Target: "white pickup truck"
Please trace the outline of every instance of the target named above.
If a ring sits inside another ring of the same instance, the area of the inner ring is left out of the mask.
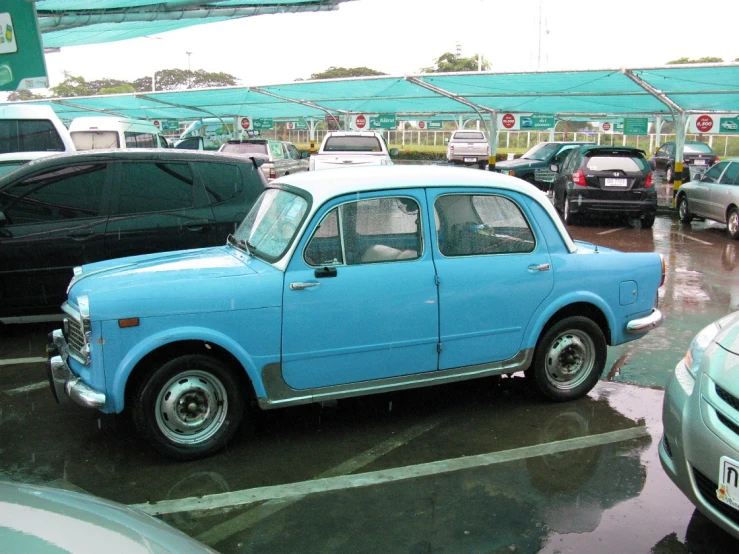
[[[451,164],[476,165],[484,170],[488,163],[490,150],[486,135],[481,131],[471,131],[460,130],[454,131],[447,145],[447,159]]]
[[[326,134],[318,151],[310,157],[310,170],[317,170],[341,167],[369,166],[374,165],[393,165],[391,157],[397,154],[397,149],[388,149],[384,139],[381,133],[369,132],[331,131]]]

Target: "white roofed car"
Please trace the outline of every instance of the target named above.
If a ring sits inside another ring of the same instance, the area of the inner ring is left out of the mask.
[[[398,150],[394,148],[388,149],[383,134],[378,132],[354,131],[330,131],[325,136],[318,151],[310,157],[310,170],[333,169],[350,166],[359,166],[392,165],[391,156],[397,155]]]
[[[12,164],[19,161],[23,163],[39,157],[67,152],[74,152],[76,148],[66,127],[51,106],[39,104],[0,105],[0,164]],[[0,174],[8,172],[0,169]]]
[[[540,394],[554,401],[575,400],[593,389],[605,367],[607,347],[639,338],[660,325],[663,318],[656,302],[666,269],[661,254],[624,252],[572,240],[545,193],[511,176],[465,168],[429,166],[373,166],[291,174],[271,182],[224,246],[104,261],[79,268],[67,289],[65,329],[54,330],[49,369],[51,389],[59,402],[71,401],[114,414],[130,406],[136,427],[157,451],[177,459],[194,459],[218,452],[235,433],[251,399],[267,409],[523,371]]]

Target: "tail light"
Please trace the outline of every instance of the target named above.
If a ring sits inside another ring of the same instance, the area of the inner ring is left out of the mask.
[[[653,185],[653,173],[651,172],[650,171],[646,178],[645,185],[644,183],[644,188],[651,188]]]
[[[573,183],[578,186],[586,186],[586,182],[583,170],[578,170],[577,172],[573,173],[572,174]]]
[[[715,164],[719,162],[720,160],[721,159],[717,156],[716,156],[714,161],[713,163]]]
[[[276,178],[276,174],[275,169],[273,166],[271,169],[270,167],[269,178],[271,180],[272,180]]]
[[[666,279],[666,264],[665,257],[661,254],[660,254],[662,269],[662,276],[660,286],[661,288],[664,284]]]
[[[450,145],[450,155],[453,155],[454,153],[454,146],[452,145]]]

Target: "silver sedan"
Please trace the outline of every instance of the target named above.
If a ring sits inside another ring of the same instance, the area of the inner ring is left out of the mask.
[[[739,310],[711,324],[698,333],[691,343],[685,357],[677,366],[666,387],[663,410],[664,435],[659,447],[660,460],[664,469],[670,478],[701,512],[735,537],[739,539]]]
[[[739,158],[732,158],[717,163],[704,174],[696,176],[694,180],[684,184],[678,190],[676,200],[680,221],[689,224],[694,217],[709,219],[726,224],[729,236],[734,239],[739,239]]]

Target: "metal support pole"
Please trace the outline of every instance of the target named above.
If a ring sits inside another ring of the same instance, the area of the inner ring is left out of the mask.
[[[488,139],[489,149],[490,150],[488,168],[489,171],[495,171],[496,158],[497,154],[498,140],[497,117],[497,111],[494,110],[490,112],[490,130]]]
[[[675,161],[673,187],[673,204],[678,190],[682,184],[683,180],[683,153],[685,142],[687,117],[683,110],[674,114],[676,132],[675,143]]]
[[[315,141],[316,143],[316,123],[311,117],[307,121],[309,128],[309,152],[314,153],[316,150]]]

